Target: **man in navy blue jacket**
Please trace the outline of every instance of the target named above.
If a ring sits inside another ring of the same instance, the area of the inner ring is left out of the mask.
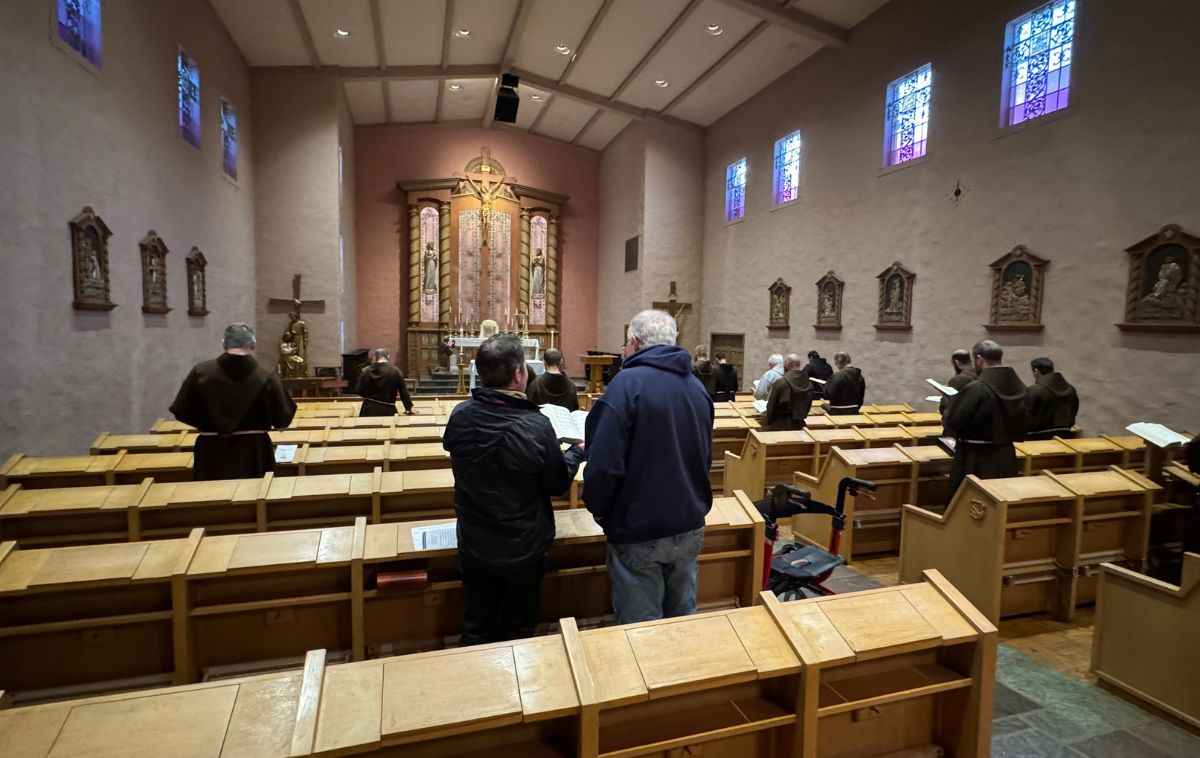
[[[623,367],[589,413],[585,429],[587,458],[582,499],[607,536],[607,568],[616,618],[621,624],[696,613],[696,561],[702,545],[705,518],[713,503],[709,474],[712,455],[713,403],[702,383],[692,375],[690,356],[684,348],[676,346],[677,327],[673,318],[663,311],[649,310],[637,314],[630,323]]]

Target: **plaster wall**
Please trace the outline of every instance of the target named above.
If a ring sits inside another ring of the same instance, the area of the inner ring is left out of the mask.
[[[255,196],[257,280],[256,298],[260,341],[260,360],[276,366],[280,357],[278,343],[290,320],[286,308],[269,306],[269,298],[291,298],[293,275],[302,274],[301,299],[325,301],[324,312],[304,311],[301,315],[309,330],[309,360],[311,367],[340,365],[344,286],[339,251],[339,232],[342,224],[338,177],[338,149],[343,137],[344,104],[339,108],[340,87],[333,75],[253,72],[253,101],[256,124],[255,142],[258,179]],[[353,235],[347,252],[353,260]],[[352,150],[342,160],[352,162]]]
[[[98,72],[52,40],[49,1],[0,2],[0,178],[0,372],[5,392],[0,408],[0,461],[12,454],[61,455],[85,453],[99,432],[142,433],[166,410],[192,364],[218,355],[223,328],[233,321],[254,321],[254,159],[249,67],[208,3],[203,0],[105,2],[103,6],[103,66]],[[112,312],[73,310],[70,237],[67,221],[90,204],[114,232],[109,242]],[[169,315],[143,315],[139,241],[153,228],[169,247],[167,263]],[[200,67],[202,142],[199,151],[177,136],[177,49],[181,44]],[[207,256],[207,317],[188,317],[185,256],[194,244]],[[223,176],[219,97],[229,99],[238,110],[239,164],[236,184]]]
[[[598,341],[601,349],[617,352],[623,344],[623,327],[636,312],[637,305],[642,299],[642,282],[646,256],[644,236],[639,241],[639,258],[637,270],[625,273],[625,243],[629,238],[643,235],[645,191],[645,140],[641,125],[635,122],[631,124],[608,144],[602,154],[600,178],[600,210],[601,214],[598,292]]]
[[[338,97],[339,191],[339,226],[341,259],[339,269],[339,298],[341,313],[339,349],[343,353],[356,339],[356,268],[355,191],[354,126],[343,88],[338,87]]]
[[[596,346],[600,155],[594,151],[524,133],[451,124],[425,125],[358,126],[355,131],[356,165],[357,285],[358,343],[347,347],[390,348],[395,355],[404,356],[401,335],[407,320],[408,210],[396,182],[455,176],[486,146],[508,174],[521,184],[569,196],[559,227],[561,308],[559,347],[563,350],[569,373],[579,376],[584,371],[576,356]]]
[[[950,351],[991,336],[1007,348],[1005,357],[1028,383],[1030,359],[1047,355],[1078,389],[1082,400],[1079,422],[1087,434],[1119,433],[1130,422],[1148,420],[1200,431],[1200,337],[1121,333],[1128,266],[1124,249],[1172,222],[1200,234],[1200,162],[1196,126],[1200,121],[1200,70],[1191,51],[1189,31],[1200,25],[1200,5],[1163,0],[1079,0],[1070,110],[1013,132],[998,129],[1004,25],[1036,5],[998,0],[894,0],[854,30],[850,43],[840,51],[826,48],[710,127],[707,142],[703,275],[704,331],[745,331],[747,373],[755,376],[771,353],[848,350],[868,381],[868,402],[905,402],[930,410],[924,378],[948,379]],[[1041,334],[988,334],[991,263],[1019,244],[1050,260]],[[887,83],[931,61],[934,77],[928,161],[892,172],[880,172]],[[916,274],[912,333],[877,332],[878,274],[897,259]],[[771,208],[773,142],[798,128],[803,136],[800,200],[785,207]],[[815,332],[816,282],[829,269],[846,281],[842,333]],[[746,220],[728,225],[723,220],[725,168],[740,157],[749,159]],[[780,276],[793,286],[790,333],[768,334],[767,286]]]

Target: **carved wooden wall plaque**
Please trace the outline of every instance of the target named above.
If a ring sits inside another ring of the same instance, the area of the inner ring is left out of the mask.
[[[188,302],[188,315],[201,317],[208,314],[206,286],[206,267],[207,263],[204,255],[197,247],[193,247],[186,258],[187,268]]]
[[[141,257],[143,301],[142,311],[146,313],[165,314],[172,310],[168,307],[167,294],[166,266],[165,260],[169,250],[154,230],[150,230],[145,238],[139,242]]]
[[[875,328],[881,330],[911,330],[912,300],[915,274],[897,262],[878,275],[879,289],[878,319]]]
[[[844,282],[837,277],[832,270],[816,282],[817,294],[817,316],[814,328],[818,330],[840,330],[842,326],[842,310]]]
[[[767,327],[770,330],[785,330],[790,329],[790,299],[791,287],[786,284],[782,278],[778,278],[768,289],[769,293],[769,319]]]
[[[1126,294],[1124,322],[1117,325],[1121,330],[1200,333],[1200,239],[1182,231],[1180,225],[1166,225],[1157,233],[1128,248],[1130,268]]]
[[[74,296],[73,305],[75,309],[107,311],[117,307],[110,299],[110,279],[108,249],[108,240],[113,233],[91,207],[84,207],[81,213],[68,222],[71,233],[73,284]]]
[[[1032,253],[1024,245],[1018,245],[1010,252],[990,265],[992,272],[992,283],[989,322],[985,328],[995,331],[1042,331],[1041,317],[1045,280],[1045,271],[1049,262]]]

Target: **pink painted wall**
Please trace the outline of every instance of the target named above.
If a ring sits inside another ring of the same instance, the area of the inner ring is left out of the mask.
[[[522,133],[443,124],[414,126],[402,125],[356,127],[355,136],[355,197],[357,252],[357,347],[387,347],[398,355],[407,314],[407,268],[399,263],[408,256],[407,210],[395,182],[454,176],[485,146],[520,184],[570,196],[561,221],[559,238],[561,271],[560,342],[570,374],[580,375],[584,372],[577,355],[596,346],[600,153]]]

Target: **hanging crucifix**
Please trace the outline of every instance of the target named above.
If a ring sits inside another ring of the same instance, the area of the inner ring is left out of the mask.
[[[488,247],[493,202],[503,196],[505,185],[513,183],[515,179],[498,173],[495,167],[490,164],[490,149],[484,146],[481,150],[481,163],[478,171],[466,173],[462,175],[471,193],[480,200],[482,210],[481,214],[483,246]]]
[[[658,310],[663,310],[669,313],[673,318],[677,318],[680,313],[685,310],[690,309],[691,303],[680,303],[678,299],[675,281],[670,281],[670,287],[669,298],[667,302],[658,301],[652,302],[652,308]]]

